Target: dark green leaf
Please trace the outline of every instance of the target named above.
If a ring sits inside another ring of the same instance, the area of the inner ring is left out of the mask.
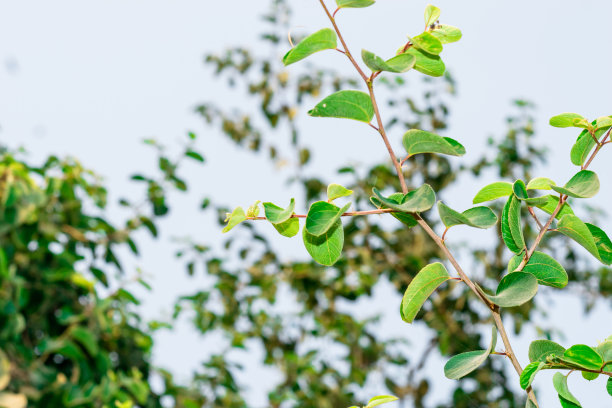
[[[470,373],[483,364],[486,359],[495,347],[497,339],[497,331],[495,327],[493,327],[491,344],[487,350],[480,350],[463,353],[451,357],[445,365],[444,370],[445,376],[450,379],[459,379]]]
[[[443,51],[443,46],[440,40],[429,32],[424,32],[417,36],[410,39],[413,45],[426,53],[433,55],[438,55]]]
[[[334,264],[340,257],[344,242],[344,233],[342,223],[340,219],[337,219],[335,224],[326,232],[319,236],[310,235],[304,227],[303,232],[303,241],[308,252],[315,261],[323,265],[330,266]]]
[[[363,92],[351,90],[343,90],[335,93],[327,97],[307,113],[314,117],[330,117],[351,119],[368,123],[371,121],[374,115],[374,109],[369,95]]]
[[[551,186],[551,188],[559,193],[567,195],[576,198],[588,198],[592,197],[598,193],[600,187],[600,183],[597,174],[588,170],[582,170],[576,174],[568,181],[564,187],[555,186]]]
[[[374,187],[373,192],[386,207],[399,211],[409,213],[416,213],[429,210],[435,203],[435,194],[432,188],[429,185],[425,184],[424,185],[415,190],[408,192],[410,193],[405,194],[400,204],[395,201],[381,195],[379,191]]]
[[[458,142],[453,139],[439,136],[433,133],[416,129],[411,129],[403,136],[403,144],[407,152],[410,156],[421,153],[434,153],[445,154],[455,156],[461,156],[465,154],[465,148]]]
[[[580,407],[581,406],[577,399],[572,395],[568,388],[567,381],[567,377],[558,372],[553,375],[553,384],[555,389],[561,398],[573,403]]]
[[[548,201],[547,197],[541,197],[529,198],[527,188],[525,184],[522,180],[517,180],[513,185],[513,192],[516,197],[520,200],[525,202],[529,207],[540,205],[545,205]]]
[[[594,225],[589,223],[585,223],[592,235],[598,251],[601,262],[606,265],[612,265],[612,242],[605,232],[601,229]]]
[[[547,362],[546,358],[551,355],[561,356],[565,353],[565,348],[558,344],[552,341],[548,340],[536,340],[531,342],[528,355],[531,362]]]
[[[329,28],[325,28],[312,34],[307,37],[286,53],[283,58],[283,62],[285,66],[295,63],[317,52],[324,50],[337,48],[337,39],[335,31]]]
[[[92,332],[86,328],[77,326],[73,328],[70,332],[70,336],[82,346],[87,352],[90,356],[95,357],[98,352],[98,346],[96,338]]]
[[[486,229],[495,225],[498,220],[496,215],[490,208],[482,206],[472,208],[460,213],[448,207],[439,200],[438,205],[439,213],[442,221],[447,228],[457,225],[467,225],[475,228]]]
[[[602,128],[595,131],[595,138],[588,132],[588,130],[583,130],[571,150],[571,159],[572,163],[578,166],[582,166],[586,161],[596,144],[595,140],[598,139],[606,132],[607,128]],[[596,122],[592,122],[594,126]]]
[[[193,159],[200,162],[204,162],[205,161],[203,156],[199,153],[195,151],[189,150],[187,152],[186,150],[185,156]]]
[[[502,237],[507,247],[513,252],[518,253],[522,252],[525,246],[522,230],[520,211],[520,200],[513,195],[512,195],[507,202],[502,212],[501,227]]]
[[[350,207],[351,203],[346,204],[343,208],[340,208],[331,203],[323,201],[319,201],[312,204],[308,212],[305,225],[305,229],[310,235],[319,236],[326,233],[339,219],[344,212]]]
[[[532,362],[526,366],[520,375],[520,384],[521,388],[525,389],[529,387],[532,383],[536,375],[545,365],[543,362],[536,361]]]
[[[606,384],[606,389],[609,395],[612,396],[612,377],[609,377]]]
[[[433,263],[420,270],[420,271],[410,283],[402,298],[400,310],[401,318],[408,323],[412,323],[416,315],[424,303],[434,291],[437,288],[444,282],[451,279],[444,265],[440,263]]]
[[[544,253],[536,251],[530,258],[528,263],[524,267],[522,271],[530,273],[536,277],[539,284],[550,286],[558,288],[562,288],[566,286],[568,282],[568,276],[562,265],[550,256]],[[508,272],[512,273],[521,262],[523,258],[522,255],[518,255],[512,258],[508,266]]]
[[[527,302],[533,298],[537,292],[538,287],[537,280],[532,274],[524,272],[514,272],[507,275],[500,281],[495,296],[487,295],[485,296],[492,302],[502,307],[513,307],[521,305]]]
[[[494,200],[499,198],[506,197],[510,196],[513,192],[513,185],[508,182],[496,182],[486,186],[479,191],[473,200],[473,204],[477,204],[480,203]]]

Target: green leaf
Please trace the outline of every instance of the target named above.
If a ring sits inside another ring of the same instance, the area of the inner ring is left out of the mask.
[[[336,5],[337,3],[338,8],[362,8],[370,6],[374,4],[375,4],[375,0],[336,0]]]
[[[270,202],[264,202],[263,205],[266,218],[269,221],[273,224],[278,224],[283,223],[288,220],[294,212],[295,204],[295,200],[292,198],[288,207],[284,209]]]
[[[272,224],[275,229],[282,235],[286,237],[292,237],[296,235],[299,231],[299,220],[296,218],[289,218],[289,219],[281,223]]]
[[[580,408],[580,406],[575,404],[574,403],[567,400],[560,396],[559,397],[559,398],[562,408]]]
[[[586,170],[582,170],[576,174],[566,183],[564,187],[555,186],[551,186],[552,189],[559,193],[567,195],[576,198],[590,198],[594,196],[599,192],[600,184],[597,174],[592,171]]]
[[[329,266],[333,265],[340,257],[344,242],[344,233],[341,220],[337,219],[334,225],[323,234],[319,236],[316,236],[309,234],[305,227],[303,230],[303,239],[306,249],[313,259],[322,265]]]
[[[368,403],[365,408],[372,408],[376,406],[395,401],[399,400],[398,399],[397,397],[389,395],[380,395],[382,396],[378,396],[374,397],[368,401]]]
[[[563,113],[552,117],[549,122],[551,126],[562,128],[571,127],[581,127],[585,128],[588,127],[588,121],[581,115],[574,113]]]
[[[520,375],[520,384],[521,388],[526,389],[531,385],[536,375],[545,365],[543,362],[535,361],[537,362],[532,362],[525,367]]]
[[[475,228],[486,229],[495,225],[498,220],[496,215],[490,208],[482,206],[472,208],[460,213],[446,206],[442,201],[438,201],[438,209],[442,221],[447,228],[457,225],[467,225]]]
[[[596,350],[601,357],[604,362],[612,362],[612,339],[609,339],[599,344],[596,348]],[[606,365],[604,369],[606,371],[612,371],[612,363]]]
[[[353,191],[346,188],[341,185],[333,183],[329,185],[328,184],[327,191],[328,200],[331,201],[335,200],[335,199],[344,197],[349,196],[354,193],[353,192]]]
[[[512,195],[507,202],[502,212],[501,227],[502,237],[507,247],[512,251],[516,253],[522,252],[525,247],[525,244],[522,230],[520,210],[520,200],[513,195]]]
[[[459,41],[462,37],[462,32],[456,27],[444,24],[438,24],[435,29],[430,33],[440,40],[442,44],[452,43]]]
[[[571,155],[570,155],[572,163],[578,166],[582,166],[586,161],[596,144],[595,140],[588,130],[583,130],[571,150]],[[597,130],[596,130],[594,134],[596,139],[599,139],[606,132],[607,128],[602,128]],[[592,124],[595,125],[595,120]]]
[[[542,210],[547,213],[552,215],[552,214],[558,205],[560,198],[560,196],[548,195],[544,197],[548,198],[547,199],[546,203],[536,205],[536,207]],[[561,208],[561,210],[557,213],[556,218],[559,219],[566,215],[574,215],[573,211],[566,201]]]
[[[440,40],[429,32],[424,32],[417,36],[409,39],[413,45],[426,53],[433,55],[438,55],[443,51],[443,46]]]
[[[295,63],[317,52],[329,49],[333,49],[337,48],[337,39],[335,31],[329,28],[325,28],[314,33],[305,38],[299,43],[285,54],[283,58],[283,62],[285,66]]]
[[[529,182],[526,187],[527,190],[551,190],[551,186],[555,186],[556,184],[554,181],[548,178],[542,177],[538,177],[529,181]]]
[[[577,217],[573,215],[564,215],[557,225],[557,230],[575,241],[586,249],[599,260],[602,261],[597,245],[593,236],[590,230],[584,222],[583,222]]]
[[[430,4],[429,3],[426,7],[424,15],[425,22],[425,26],[428,27],[436,23],[436,22],[440,17],[441,12],[439,8]]]
[[[434,291],[437,288],[444,282],[451,278],[443,264],[439,263],[433,263],[420,270],[419,272],[411,282],[405,292],[401,302],[400,311],[401,317],[405,322],[412,323],[416,315],[424,303]]]
[[[363,92],[351,90],[343,90],[335,93],[327,97],[317,104],[308,114],[314,117],[327,117],[351,119],[368,123],[371,121],[374,115],[374,109],[369,95]]]
[[[525,272],[530,273],[536,277],[539,284],[550,286],[558,288],[562,288],[566,286],[568,282],[568,277],[567,273],[561,264],[547,254],[536,251],[530,258],[528,263],[524,267],[522,271]],[[508,266],[508,272],[510,273],[514,272],[523,259],[522,255],[518,255],[512,258]]]
[[[411,214],[394,212],[390,214],[410,228],[414,227],[418,224],[415,218]],[[404,198],[404,194],[400,193],[395,193],[386,198],[400,205]],[[371,201],[373,205],[380,209],[383,208],[389,208],[384,205],[377,197],[370,197],[370,201]]]
[[[606,389],[609,395],[612,396],[612,377],[609,377],[606,384]]]
[[[82,346],[87,352],[90,356],[95,357],[98,352],[98,346],[96,338],[93,333],[89,330],[83,327],[75,326],[70,332],[70,336]]]
[[[499,198],[506,197],[510,196],[513,192],[513,185],[508,182],[496,182],[486,186],[479,191],[473,200],[473,204],[477,204],[480,203],[494,200]]]
[[[305,228],[308,233],[315,236],[319,236],[327,232],[336,222],[346,210],[350,207],[351,203],[346,204],[343,208],[340,208],[331,203],[323,201],[319,201],[312,204],[308,212],[305,225]]]
[[[606,131],[609,127],[612,127],[612,116],[602,116],[604,117],[600,117],[595,120],[595,124],[594,126],[596,130],[603,129],[604,127]]]
[[[599,377],[599,373],[588,372],[586,371],[582,371],[581,373],[583,378],[587,380],[588,381],[592,381],[598,378]]]
[[[243,209],[240,206],[234,209],[232,213],[228,215],[226,219],[227,225],[222,229],[222,233],[228,232],[236,226],[247,219]]]
[[[454,356],[449,359],[444,368],[444,373],[447,378],[456,380],[461,378],[475,370],[481,365],[482,365],[488,356],[493,350],[495,347],[497,339],[497,331],[495,327],[493,327],[491,344],[487,350],[480,350],[463,353]]]
[[[555,342],[548,340],[536,340],[531,342],[529,349],[528,355],[531,362],[547,362],[546,358],[551,355],[561,356],[565,353],[565,348]]]
[[[413,55],[416,59],[414,69],[426,75],[437,77],[442,76],[446,70],[445,65],[439,56],[430,54],[414,47],[410,47],[403,53],[403,47],[398,50],[400,54],[406,54]]]
[[[568,388],[567,381],[567,377],[558,372],[553,375],[553,384],[555,389],[560,397],[575,404],[580,407],[581,406],[577,399],[572,395]]]
[[[204,162],[205,160],[203,156],[199,153],[195,151],[191,150],[189,150],[185,152],[185,156],[195,160],[199,162]]]
[[[386,61],[372,53],[366,50],[362,50],[362,58],[365,64],[373,71],[385,71],[395,73],[403,73],[413,68],[416,62],[416,58],[412,55],[408,54],[400,54]]]
[[[599,370],[604,363],[602,357],[596,350],[586,345],[578,344],[580,345],[575,345],[567,349],[561,359],[565,364],[569,363],[578,367],[593,370]]]
[[[254,204],[249,207],[248,208],[246,212],[246,217],[249,218],[253,218],[258,216],[260,211],[259,205],[260,201],[258,199]]]
[[[415,190],[411,191],[405,195],[399,204],[395,201],[381,195],[378,189],[374,188],[373,192],[386,207],[399,211],[409,213],[416,213],[429,210],[435,203],[435,193],[429,185],[425,184],[424,185]]]
[[[514,272],[507,275],[500,281],[495,295],[493,296],[484,294],[490,301],[501,307],[513,307],[521,305],[527,302],[533,298],[537,292],[538,287],[537,280],[534,275],[524,272]]]
[[[513,185],[513,192],[516,197],[520,200],[525,202],[529,207],[546,204],[549,200],[545,197],[539,197],[531,198],[528,196],[528,192],[524,182],[521,180],[517,180]]]
[[[605,232],[601,229],[595,225],[588,223],[584,223],[587,227],[592,235],[597,248],[599,254],[599,258],[603,264],[608,265],[612,265],[612,242]]]
[[[416,129],[411,129],[403,135],[403,144],[407,152],[410,156],[422,153],[432,153],[445,154],[455,156],[461,156],[465,154],[466,150],[461,144],[453,139],[446,137],[442,137],[430,132]]]

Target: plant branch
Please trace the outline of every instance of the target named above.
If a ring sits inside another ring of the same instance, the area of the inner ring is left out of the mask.
[[[391,209],[379,209],[375,210],[359,211],[350,212],[346,212],[340,215],[344,217],[356,216],[371,215],[389,213],[395,213],[395,212],[399,213],[401,212]],[[266,216],[258,216],[256,217],[246,217],[247,220],[267,220]],[[306,218],[308,215],[300,214],[292,214],[289,218]]]

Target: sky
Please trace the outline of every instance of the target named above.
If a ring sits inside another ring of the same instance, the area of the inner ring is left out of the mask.
[[[166,238],[189,235],[205,240],[217,231],[212,219],[194,213],[201,196],[219,197],[219,202],[245,204],[260,199],[283,203],[288,200],[283,182],[286,175],[270,165],[239,150],[221,138],[212,136],[193,110],[200,103],[214,99],[227,106],[240,106],[239,93],[229,92],[203,65],[203,54],[239,44],[256,47],[262,24],[256,17],[266,10],[268,1],[119,1],[35,0],[18,2],[0,0],[0,143],[26,147],[35,161],[49,154],[73,155],[105,177],[115,199],[132,192],[127,176],[143,168],[151,168],[154,156],[142,147],[142,138],[155,137],[167,145],[175,145],[189,130],[205,135],[201,147],[208,160],[206,167],[187,166],[193,193],[188,197],[176,196],[177,212],[162,224],[163,241],[146,240],[140,265],[153,275],[154,290],[145,301],[146,313],[153,318],[170,312],[173,298],[192,289],[195,282],[176,266]],[[504,2],[483,0],[457,1],[441,0],[442,21],[462,28],[463,40],[446,48],[443,56],[459,85],[459,96],[452,102],[449,135],[461,141],[469,150],[464,160],[472,161],[481,155],[489,135],[502,133],[512,98],[526,98],[538,105],[536,128],[540,142],[550,147],[550,163],[538,175],[551,177],[561,184],[577,170],[567,161],[576,131],[553,129],[546,124],[550,116],[565,111],[581,113],[590,118],[612,114],[611,29],[599,16],[612,15],[611,1]],[[337,19],[354,54],[364,48],[381,55],[390,54],[406,35],[420,33],[426,1],[381,0],[367,10],[346,10]],[[384,159],[386,152],[372,132],[354,123],[310,122],[302,111],[309,143],[316,148],[312,166],[322,173],[333,171],[338,165],[319,146],[325,143],[333,151],[342,151],[341,163],[362,158],[368,151],[374,160]],[[610,334],[612,327],[596,323],[612,320],[609,304],[600,304],[586,321],[579,305],[567,295],[550,295],[542,300],[551,304],[551,321],[571,321],[566,343],[594,343]],[[186,378],[204,352],[201,339],[185,326],[176,335],[160,334],[154,360]],[[310,32],[329,25],[316,0],[293,0],[295,29]],[[571,389],[586,406],[601,407],[603,385],[570,380]],[[596,200],[602,204],[612,202],[612,184],[605,177],[612,168],[611,160],[597,160],[592,168],[602,176],[602,189]],[[458,186],[452,195],[454,208],[467,208],[479,186]],[[538,380],[544,401],[556,401],[547,375]],[[312,56],[315,63],[343,64],[340,54]],[[304,253],[298,240],[284,245],[289,253]],[[520,338],[516,351],[525,356],[530,337]],[[228,166],[228,156],[248,170],[248,183],[242,170]],[[412,336],[420,329],[403,326],[401,333]],[[390,289],[381,284],[379,297],[390,297]],[[265,395],[254,391],[251,397],[258,403]],[[255,370],[241,378],[251,384]],[[442,360],[430,373],[440,375]],[[601,227],[612,232],[610,218]],[[330,125],[339,138],[329,139]],[[444,379],[434,386],[444,389]]]

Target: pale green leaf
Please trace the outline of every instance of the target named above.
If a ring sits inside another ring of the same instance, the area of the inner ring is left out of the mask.
[[[569,390],[567,383],[567,377],[558,372],[553,375],[553,384],[555,389],[560,397],[575,404],[580,407],[581,406],[577,399],[573,396]]]
[[[578,166],[581,166],[585,163],[591,152],[596,145],[595,139],[600,139],[602,135],[606,132],[607,128],[601,128],[596,130],[594,134],[595,138],[587,131],[589,130],[583,130],[577,139],[571,150],[571,155],[570,155],[572,163]],[[592,121],[593,125],[595,125],[595,121]]]
[[[368,123],[371,121],[374,115],[374,109],[369,95],[363,92],[352,90],[343,90],[335,93],[325,98],[307,113],[314,117],[327,117],[351,119]]]
[[[562,288],[566,286],[568,282],[568,276],[562,265],[550,256],[544,253],[536,251],[530,258],[528,263],[524,267],[522,271],[525,272],[530,273],[536,277],[539,284],[550,286],[558,288]],[[512,258],[508,266],[508,272],[510,273],[514,272],[523,259],[522,255],[518,255]]]
[[[283,62],[285,66],[295,63],[317,52],[324,50],[337,48],[337,37],[335,31],[329,28],[325,28],[310,35],[301,41],[297,45],[287,52],[283,58]]]
[[[585,128],[588,127],[588,121],[581,115],[574,113],[563,113],[552,117],[549,122],[551,126],[562,128],[571,127],[581,127]]]
[[[282,235],[286,237],[292,237],[296,235],[299,231],[299,220],[296,218],[290,218],[285,221],[281,223],[272,224],[275,229]]]
[[[564,215],[557,225],[557,230],[575,241],[582,246],[600,261],[602,260],[595,240],[587,225],[574,215]]]
[[[441,12],[439,8],[433,5],[429,4],[426,7],[424,15],[425,25],[427,27],[428,27],[436,23],[436,22],[440,17]]]
[[[397,401],[398,399],[397,397],[389,395],[380,395],[382,396],[378,396],[371,398],[365,408],[370,408],[391,402]]]
[[[270,202],[263,202],[264,212],[267,220],[274,224],[278,224],[283,223],[288,220],[294,212],[295,204],[295,200],[292,198],[288,207],[284,209]]]
[[[240,207],[236,207],[232,213],[228,215],[226,219],[227,225],[223,228],[222,233],[225,233],[229,231],[239,224],[247,219],[243,209]]]
[[[551,215],[559,204],[560,196],[546,195],[547,201],[545,204],[538,205],[536,207]],[[565,202],[556,216],[557,219],[561,219],[564,216],[569,214],[574,215],[573,211],[567,202]]]
[[[341,185],[333,183],[329,185],[328,184],[327,191],[328,201],[332,201],[338,198],[349,196],[354,193],[353,192],[353,191],[346,188]]]
[[[531,342],[529,349],[528,355],[531,362],[546,362],[548,356],[553,355],[557,356],[561,356],[565,353],[565,348],[555,342],[548,340],[536,340]]]
[[[403,135],[403,144],[407,152],[410,156],[422,153],[435,153],[456,156],[461,156],[465,154],[465,148],[460,143],[453,139],[446,137],[442,137],[433,133],[416,129],[411,129]]]
[[[520,375],[520,384],[521,388],[525,389],[529,387],[532,383],[537,373],[544,368],[545,364],[542,362],[536,361],[532,362],[525,367]]]
[[[362,50],[362,58],[365,64],[373,71],[385,71],[395,73],[402,73],[407,71],[414,67],[416,59],[413,55],[407,54],[400,54],[386,61],[372,53],[366,50]]]
[[[594,126],[596,130],[602,129],[606,130],[612,126],[612,116],[603,116],[605,117],[600,117],[595,120],[595,124]]]
[[[249,218],[253,218],[258,216],[260,211],[259,205],[261,201],[257,200],[253,205],[249,206],[246,212],[246,217]]]
[[[442,201],[438,201],[438,207],[439,213],[442,221],[447,228],[457,225],[467,225],[475,228],[486,229],[495,225],[498,220],[496,215],[490,208],[482,206],[469,209],[461,213],[458,212],[445,205]]]
[[[495,296],[487,295],[485,296],[492,302],[502,307],[513,307],[521,305],[527,302],[533,298],[537,292],[538,287],[537,280],[534,275],[524,272],[514,272],[507,275],[500,281]]]
[[[411,324],[424,303],[435,290],[444,282],[451,279],[444,265],[440,263],[433,263],[420,270],[413,280],[410,283],[402,299],[400,309],[401,318]]]
[[[405,213],[395,212],[390,214],[410,228],[414,227],[418,224],[415,218],[411,214]],[[390,195],[387,199],[396,203],[396,204],[400,204],[405,197],[403,193],[395,193]],[[380,209],[384,208],[388,208],[376,197],[373,196],[369,198],[373,205]]]
[[[324,201],[320,201],[314,203],[311,205],[306,218],[305,229],[308,233],[315,236],[319,236],[326,233],[339,219],[344,212],[350,207],[351,203],[346,204],[343,208],[340,208],[331,203]]]
[[[340,219],[337,219],[335,224],[323,234],[319,236],[310,235],[306,229],[307,228],[303,228],[303,239],[305,247],[308,252],[315,261],[323,265],[330,266],[332,265],[340,258],[344,242],[344,233],[342,223]]]
[[[374,4],[376,0],[336,0],[336,5],[337,3],[338,8],[362,8],[370,6]]]
[[[476,204],[493,200],[504,197],[507,197],[511,195],[513,191],[513,185],[508,182],[496,182],[486,186],[479,191],[473,200],[473,204]]]
[[[551,186],[555,186],[556,184],[554,181],[548,178],[542,177],[538,177],[528,181],[530,182],[526,185],[527,190],[551,190]]]
[[[442,44],[452,43],[459,41],[462,37],[462,32],[456,27],[444,24],[438,24],[435,29],[430,33],[440,40]]]
[[[392,200],[381,195],[378,189],[374,188],[373,192],[386,207],[399,211],[409,213],[416,213],[429,210],[435,203],[435,193],[429,185],[426,184],[404,195],[403,199],[399,204],[394,200]]]
[[[447,378],[456,380],[461,378],[475,370],[481,365],[482,365],[491,352],[494,350],[497,339],[497,331],[495,327],[493,327],[492,334],[492,340],[488,349],[486,350],[480,350],[463,353],[451,357],[445,365],[444,369],[444,373]]]
[[[598,193],[600,188],[600,183],[597,174],[592,171],[586,170],[582,170],[576,174],[566,183],[564,187],[555,186],[551,186],[552,189],[559,193],[567,195],[576,198],[588,198],[592,197]]]
[[[410,38],[410,40],[414,46],[428,54],[434,55],[438,55],[443,51],[443,46],[440,40],[429,32],[423,32],[423,33],[415,37]]]
[[[446,70],[445,65],[439,56],[430,54],[414,47],[410,47],[404,53],[403,47],[398,50],[398,54],[407,53],[405,54],[413,55],[416,59],[414,69],[426,75],[437,77],[442,76]]]

